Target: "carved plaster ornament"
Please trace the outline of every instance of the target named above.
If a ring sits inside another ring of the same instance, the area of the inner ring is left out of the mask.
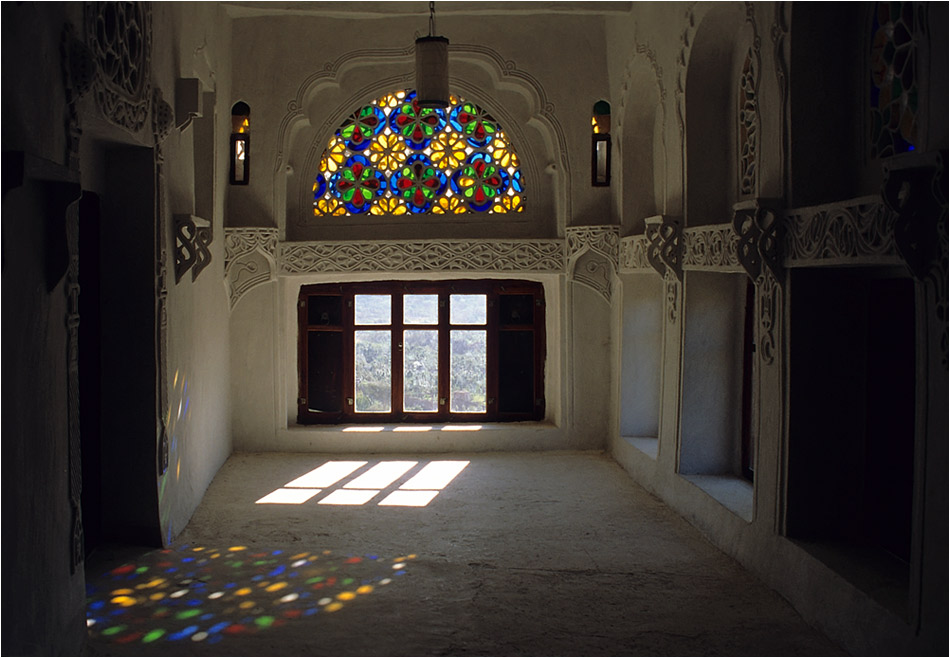
[[[620,267],[624,270],[637,270],[650,269],[651,265],[647,257],[647,253],[649,249],[649,241],[645,235],[637,235],[624,238],[621,240],[620,255]]]
[[[150,55],[151,47],[151,4],[134,2],[93,2],[85,5],[86,39],[97,63],[98,71],[94,87],[97,106],[107,120],[133,133],[138,133],[145,127],[151,105]]]
[[[174,112],[171,106],[163,99],[163,95],[161,89],[157,87],[153,90],[153,130],[157,144],[162,142],[166,139],[174,125]]]
[[[434,241],[322,242],[294,242],[280,244],[280,265],[282,273],[377,271],[384,272],[407,271],[469,271],[473,272],[494,271],[515,272],[532,271],[563,272],[565,268],[564,240],[473,240],[465,241],[443,240]]]
[[[683,267],[693,269],[726,270],[732,270],[739,266],[738,254],[739,246],[739,237],[731,224],[723,224],[683,229]]]
[[[277,264],[278,232],[277,228],[226,228],[225,233],[225,278],[229,293],[230,308],[232,311],[240,299],[250,290],[275,279],[277,274]]]
[[[785,259],[797,264],[826,262],[830,261],[873,264],[893,262],[896,251],[894,239],[894,225],[898,216],[882,202],[880,197],[870,196],[834,203],[788,211],[783,222]]]

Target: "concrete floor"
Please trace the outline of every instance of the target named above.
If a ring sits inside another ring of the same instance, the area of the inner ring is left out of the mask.
[[[94,655],[799,655],[839,655],[841,650],[806,624],[783,599],[706,541],[699,532],[638,486],[610,457],[599,453],[494,454],[400,457],[319,456],[311,454],[234,454],[218,474],[189,525],[168,551],[99,551],[88,567],[90,630],[88,653]],[[368,462],[332,485],[326,471],[344,466],[328,466],[293,487],[283,486],[327,462]],[[469,462],[450,483],[408,481],[422,469],[459,468]],[[299,504],[254,504],[280,487],[308,500]],[[372,475],[389,468],[406,472],[373,484],[353,479],[373,469]],[[396,490],[397,503],[432,501],[423,507],[378,504]],[[340,497],[368,498],[363,505],[323,505]],[[409,488],[416,485],[429,488],[425,494]]]

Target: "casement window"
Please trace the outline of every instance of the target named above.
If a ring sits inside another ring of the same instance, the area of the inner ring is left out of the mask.
[[[298,423],[405,422],[491,422],[540,419],[544,416],[543,375],[545,351],[543,290],[541,284],[527,281],[433,281],[389,282],[308,285],[301,287],[298,303],[299,351]]]

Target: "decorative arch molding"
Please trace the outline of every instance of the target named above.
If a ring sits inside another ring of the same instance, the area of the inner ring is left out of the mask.
[[[396,88],[409,88],[415,83],[412,68],[414,48],[400,49],[364,49],[347,52],[307,77],[301,84],[280,124],[274,170],[275,183],[274,210],[282,235],[286,235],[288,221],[297,226],[306,225],[312,213],[312,179],[326,144],[333,132],[355,107]],[[454,44],[449,47],[452,64],[450,87],[480,105],[497,117],[511,138],[526,175],[528,203],[540,213],[556,216],[556,234],[562,235],[571,214],[571,175],[567,141],[556,115],[555,108],[539,80],[489,47],[469,44]]]
[[[653,151],[650,155],[653,203],[652,211],[638,217],[623,217],[624,233],[629,233],[632,226],[636,234],[645,215],[664,212],[668,201],[670,180],[668,168],[666,131],[667,121],[667,93],[663,78],[663,70],[658,61],[656,52],[649,45],[635,42],[634,55],[627,62],[622,83],[618,126],[621,143],[621,155],[624,165],[633,162],[634,154],[629,152],[634,135],[642,131],[649,131],[652,143],[659,136],[659,150],[653,143]],[[650,109],[651,117],[642,116],[644,108],[640,100],[644,91],[637,78],[646,69],[650,71],[655,89],[655,96],[649,96],[648,102],[656,98],[656,104]],[[660,127],[658,136],[654,125],[658,119]],[[652,159],[657,152],[660,156],[658,161]],[[624,175],[625,183],[631,179]],[[625,200],[624,209],[629,209]]]
[[[746,117],[752,119],[741,126],[755,137],[761,126],[757,97],[761,67],[761,39],[756,20],[755,3],[747,2],[742,5],[735,3],[704,3],[688,9],[677,62],[676,93],[677,120],[681,139],[683,198],[687,226],[720,223],[731,217],[730,207],[741,198],[756,198],[759,193],[759,176],[743,185],[743,177],[738,174],[738,168],[758,170],[758,138],[739,144],[740,119]],[[751,111],[739,116],[737,107],[731,107],[720,95],[744,93],[750,89],[752,93]],[[741,75],[733,63],[747,56],[750,84],[740,86]],[[726,122],[736,128],[736,140],[730,143],[728,134],[711,132],[713,126],[721,126]],[[696,138],[707,133],[716,135],[716,141]],[[742,150],[750,151],[753,161],[742,157]],[[700,172],[715,171],[715,176],[696,176]],[[724,159],[728,159],[732,168],[721,168]],[[713,161],[721,165],[719,170],[710,170]],[[697,48],[700,52],[695,62],[693,55]]]

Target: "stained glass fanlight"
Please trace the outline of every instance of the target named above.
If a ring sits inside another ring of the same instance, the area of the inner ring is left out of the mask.
[[[378,98],[354,112],[334,134],[324,151],[313,187],[315,216],[493,213],[522,212],[524,207],[524,184],[519,160],[504,131],[494,118],[475,104],[453,95],[447,109],[420,107],[414,90],[401,90]]]
[[[914,150],[917,137],[918,88],[917,83],[914,2],[877,2],[874,6],[872,23],[870,105],[870,154],[872,158],[883,157]]]

